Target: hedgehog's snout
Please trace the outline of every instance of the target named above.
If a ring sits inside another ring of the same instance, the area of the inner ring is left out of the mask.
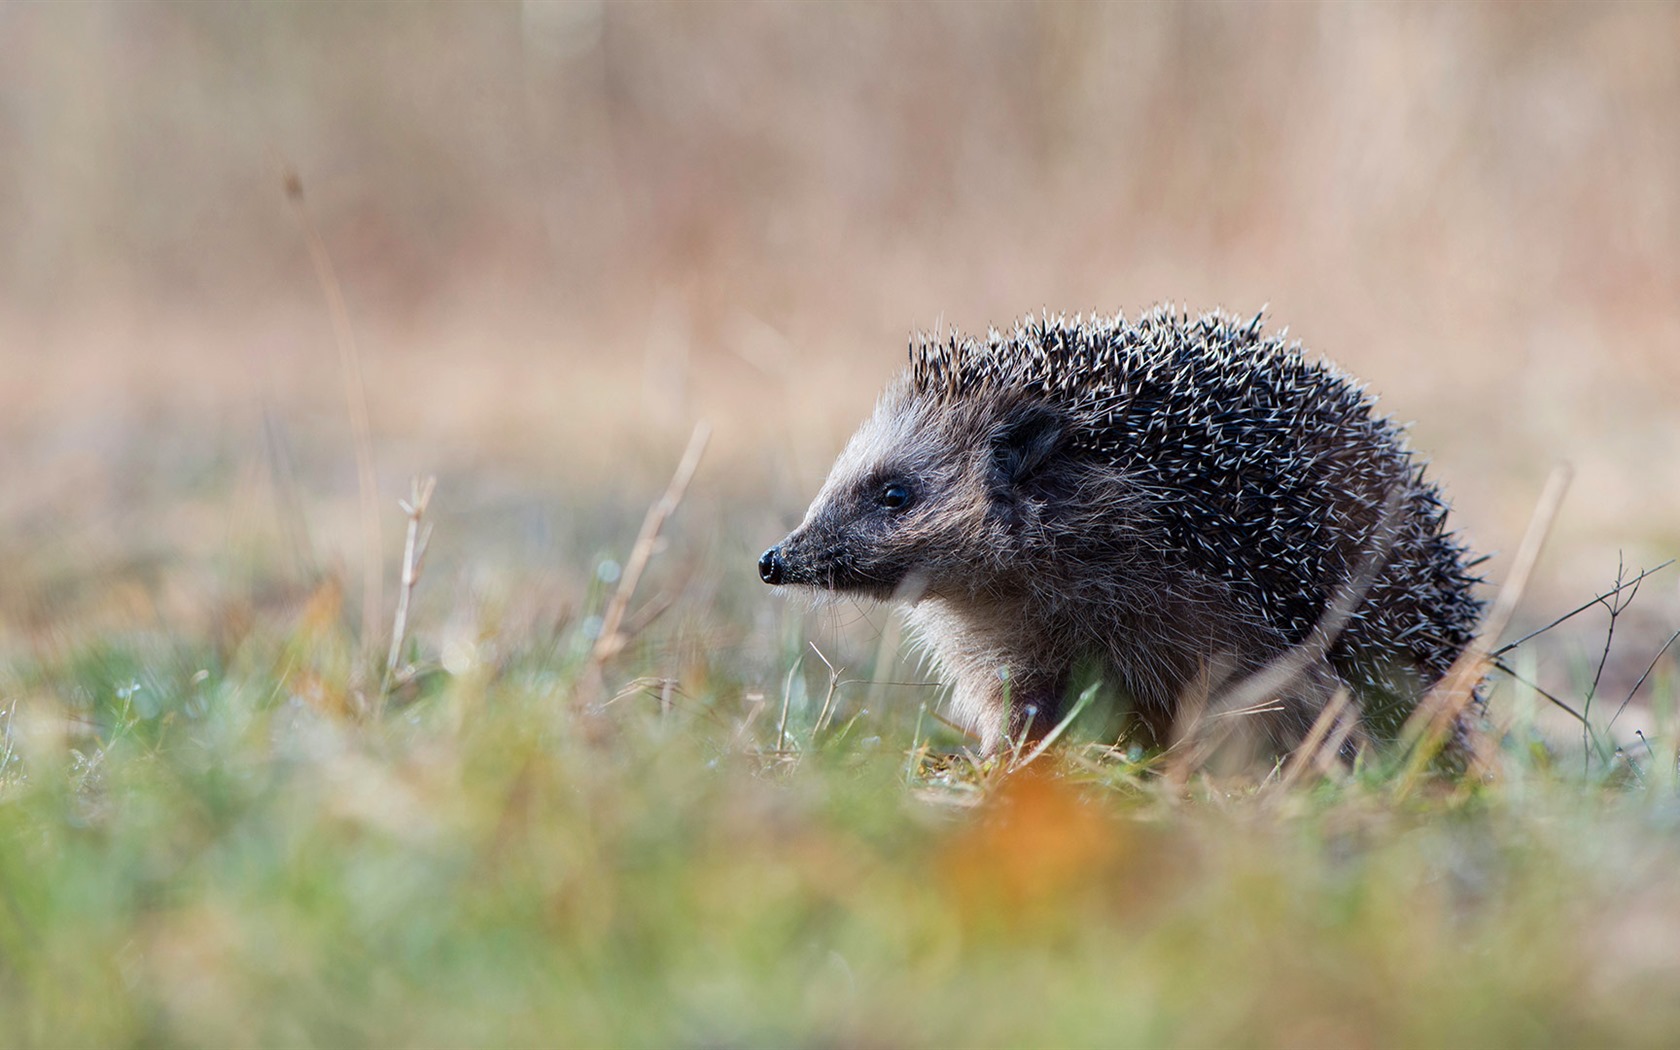
[[[758,567],[761,579],[768,585],[779,585],[783,583],[786,575],[786,566],[781,551],[780,545],[768,549],[762,554],[758,562]]]

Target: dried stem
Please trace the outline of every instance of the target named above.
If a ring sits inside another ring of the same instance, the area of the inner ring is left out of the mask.
[[[1411,756],[1397,793],[1402,798],[1413,789],[1476,694],[1476,689],[1496,659],[1485,642],[1503,635],[1531,575],[1573,476],[1568,466],[1560,466],[1552,472],[1533,513],[1511,571],[1475,641],[1463,651],[1436,685],[1427,693],[1402,730],[1401,739]]]
[[[1305,771],[1308,765],[1318,759],[1327,748],[1326,739],[1352,703],[1351,692],[1344,687],[1337,690],[1332,699],[1319,714],[1305,739],[1294,751],[1285,767],[1277,788],[1280,793],[1286,791],[1296,783]],[[1335,745],[1337,749],[1348,734],[1344,732],[1337,734]],[[1357,721],[1357,711],[1347,728],[1351,732],[1351,722]]]
[[[664,524],[680,504],[698,466],[710,437],[710,426],[702,421],[694,428],[684,454],[664,494],[648,510],[617,587],[604,613],[601,628],[592,652],[592,659],[599,666],[622,649],[629,637],[621,631],[628,607],[641,578],[649,563]]]
[[[808,642],[810,647],[824,664],[830,674],[824,699],[812,732],[813,738],[825,728],[832,713],[832,704],[836,695],[842,671],[834,666],[813,642]]]
[[[702,421],[695,426],[683,456],[663,495],[649,508],[614,592],[603,615],[600,629],[591,651],[588,669],[574,696],[574,703],[580,708],[587,708],[605,693],[603,673],[605,663],[623,649],[635,630],[626,624],[626,616],[635,591],[651,559],[664,524],[680,504],[704,453],[710,434],[710,427]]]
[[[398,502],[408,519],[400,585],[381,695],[387,694],[394,682],[405,636],[411,597],[420,577],[432,530],[431,524],[424,523],[424,517],[435,488],[436,478],[412,478],[410,498]]]
[[[783,697],[777,731],[777,752],[780,756],[788,752],[787,722],[791,700],[792,683],[799,672],[801,661],[796,661],[790,668],[784,684]]]

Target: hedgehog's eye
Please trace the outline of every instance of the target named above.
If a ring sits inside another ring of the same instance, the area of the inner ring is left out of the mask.
[[[877,496],[877,502],[881,507],[891,510],[900,510],[909,505],[912,499],[911,491],[906,485],[900,482],[894,481],[886,484],[881,488]]]

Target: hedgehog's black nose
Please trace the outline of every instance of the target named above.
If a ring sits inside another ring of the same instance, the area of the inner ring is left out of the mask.
[[[779,547],[772,547],[761,556],[758,562],[758,567],[761,578],[766,584],[779,585],[783,581],[785,568]]]

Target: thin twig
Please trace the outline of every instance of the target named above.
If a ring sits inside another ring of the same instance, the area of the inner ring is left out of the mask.
[[[379,519],[377,476],[374,464],[370,417],[360,355],[343,290],[325,242],[306,203],[301,179],[294,171],[285,172],[284,188],[298,215],[309,254],[327,304],[339,356],[357,464],[363,531],[363,566],[362,651],[370,657],[377,637],[382,606],[383,547]]]
[[[1491,656],[1498,657],[1536,637],[1553,629],[1568,620],[1618,594],[1625,589],[1636,586],[1647,577],[1663,570],[1674,564],[1677,559],[1669,559],[1649,569],[1642,571],[1633,578],[1590,600],[1564,614],[1538,629],[1514,641],[1501,646],[1491,652]]]
[[[1614,725],[1616,721],[1657,665],[1663,656],[1676,641],[1680,639],[1680,629],[1671,634],[1655,655],[1648,666],[1635,683],[1619,706],[1606,728],[1607,733]]]
[[[1584,721],[1582,734],[1583,756],[1583,774],[1587,771],[1596,741],[1591,731],[1590,722],[1591,706],[1600,685],[1618,622],[1622,613],[1637,595],[1639,584],[1635,583],[1628,589],[1626,599],[1622,597],[1620,588],[1625,572],[1625,561],[1619,552],[1616,581],[1618,586],[1612,598],[1600,599],[1609,617],[1601,654],[1584,699],[1582,712]]]
[[[401,575],[401,580],[381,695],[387,695],[394,681],[405,637],[411,598],[421,574],[432,531],[431,525],[423,521],[437,482],[435,477],[412,478],[410,497],[398,503],[408,519]]]
[[[1510,665],[1497,658],[1490,658],[1491,666],[1516,682],[1534,691],[1543,698],[1549,701],[1585,726],[1589,724],[1582,714],[1577,711],[1566,702],[1543,688],[1531,680],[1515,671]]]
[[[1589,718],[1591,705],[1602,679],[1602,675],[1612,646],[1614,633],[1621,613],[1637,594],[1638,584],[1629,589],[1627,599],[1622,599],[1619,586],[1625,575],[1625,561],[1619,552],[1616,581],[1618,585],[1613,597],[1600,600],[1610,617],[1600,657],[1583,703],[1583,715]]]

